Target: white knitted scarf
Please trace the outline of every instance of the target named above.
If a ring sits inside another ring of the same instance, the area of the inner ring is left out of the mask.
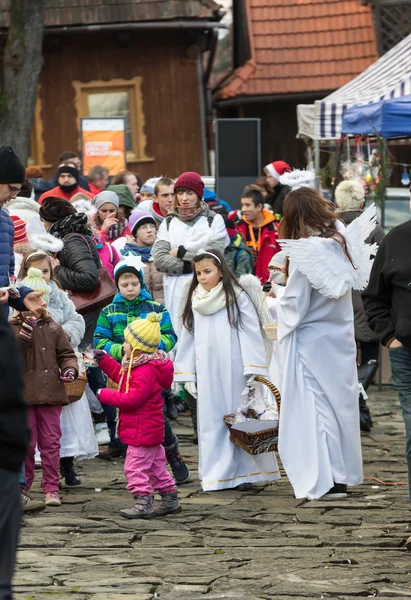
[[[204,316],[212,315],[226,308],[226,295],[225,295],[222,282],[219,282],[214,288],[209,291],[206,290],[199,284],[194,291],[192,297],[192,309]],[[236,288],[236,292],[237,298],[241,291],[241,290]]]

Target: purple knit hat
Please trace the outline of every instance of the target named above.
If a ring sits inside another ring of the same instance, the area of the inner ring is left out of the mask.
[[[156,226],[156,222],[153,216],[149,212],[142,211],[137,208],[133,210],[129,218],[129,225],[133,235],[134,235],[139,227],[146,223],[150,223]]]

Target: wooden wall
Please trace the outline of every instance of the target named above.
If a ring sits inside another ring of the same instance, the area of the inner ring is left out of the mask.
[[[136,76],[143,77],[143,107],[146,121],[145,132],[147,139],[147,155],[155,158],[154,162],[128,164],[129,169],[140,173],[143,179],[157,175],[177,176],[184,170],[203,171],[200,104],[196,60],[184,57],[185,46],[182,31],[132,31],[129,47],[118,47],[115,32],[61,35],[62,50],[52,51],[45,44],[44,64],[41,76],[41,92],[43,136],[45,147],[44,162],[54,166],[44,173],[50,177],[55,170],[58,155],[64,150],[80,149],[74,101],[75,93],[72,81],[88,82],[93,80],[130,79]]]

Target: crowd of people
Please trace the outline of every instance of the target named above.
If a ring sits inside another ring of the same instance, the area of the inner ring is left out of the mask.
[[[39,167],[25,168],[10,146],[0,147],[0,327],[1,331],[0,482],[10,494],[0,513],[0,554],[3,540],[17,540],[20,505],[27,513],[61,505],[60,486],[81,484],[75,461],[125,456],[124,473],[135,503],[120,512],[124,518],[154,518],[181,512],[177,488],[191,480],[170,422],[179,408],[191,410],[193,438],[199,445],[199,479],[203,490],[244,489],[281,478],[275,452],[252,455],[233,443],[223,417],[237,412],[249,390],[259,388],[254,378],[258,375],[269,378],[282,393],[278,452],[297,499],[346,498],[348,487],[362,483],[361,430],[370,431],[373,422],[366,402],[366,391],[378,368],[379,344],[389,346],[394,382],[398,387],[406,425],[408,470],[411,474],[411,409],[408,402],[411,359],[408,261],[404,260],[410,222],[384,236],[372,207],[365,210],[364,188],[356,181],[341,182],[336,191],[336,207],[315,190],[314,175],[297,171],[281,160],[266,165],[263,176],[243,190],[240,210],[234,210],[208,190],[198,173],[186,172],[174,179],[159,176],[143,183],[137,174],[124,170],[110,180],[108,170],[98,165],[83,177],[80,158],[74,151],[61,153],[55,178],[46,182]],[[41,466],[44,503],[29,496],[37,466]],[[70,390],[76,382],[84,385],[73,401]],[[3,573],[13,568],[13,551]],[[267,335],[274,324],[278,336]]]

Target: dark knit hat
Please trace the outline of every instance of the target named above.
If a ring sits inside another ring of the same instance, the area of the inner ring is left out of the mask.
[[[43,202],[40,208],[40,215],[43,220],[50,223],[55,223],[60,220],[68,216],[77,213],[76,209],[69,201],[56,197],[46,197]]]
[[[130,190],[127,185],[121,184],[116,185],[111,185],[107,187],[107,191],[111,191],[116,193],[119,199],[119,205],[127,207],[132,209],[136,207],[136,202],[131,191]]]
[[[79,172],[75,167],[68,165],[63,165],[57,169],[57,179],[63,174],[69,174],[73,177],[74,177],[77,183],[79,180]]]
[[[174,185],[175,192],[179,188],[185,188],[190,190],[197,194],[200,199],[203,199],[204,191],[204,183],[201,178],[200,175],[194,172],[186,172],[179,176]]]
[[[25,169],[19,158],[12,148],[13,147],[4,145],[0,147],[0,184],[7,184],[20,183],[22,184],[25,178]]]

